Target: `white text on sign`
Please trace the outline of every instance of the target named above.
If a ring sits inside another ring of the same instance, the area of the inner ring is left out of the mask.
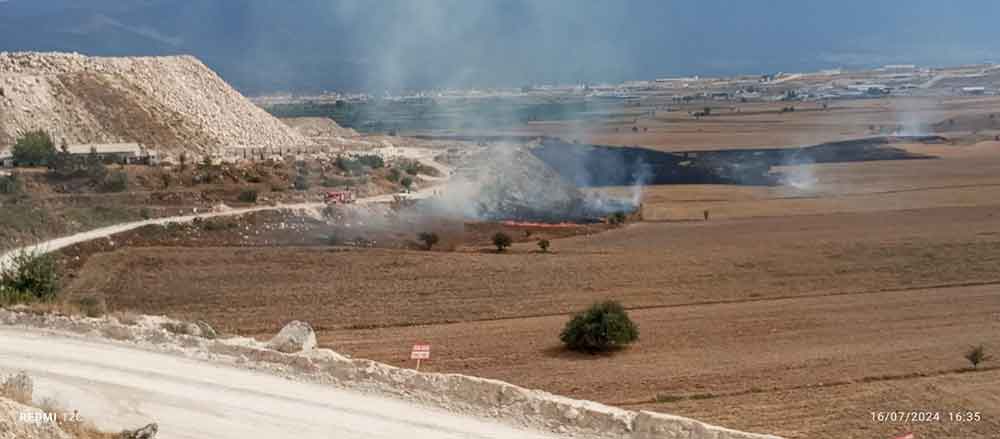
[[[411,352],[411,360],[425,360],[430,359],[430,344],[415,344]]]

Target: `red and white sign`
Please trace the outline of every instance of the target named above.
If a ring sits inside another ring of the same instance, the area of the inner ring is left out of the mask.
[[[430,344],[415,344],[412,349],[411,354],[411,360],[426,360],[430,359],[431,348]]]
[[[893,439],[914,439],[915,437],[913,433],[909,433],[897,437]]]

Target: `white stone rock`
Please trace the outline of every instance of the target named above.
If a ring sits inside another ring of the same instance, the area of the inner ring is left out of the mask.
[[[315,348],[317,344],[316,336],[314,331],[308,323],[299,321],[292,321],[284,326],[278,334],[268,342],[268,348],[286,353],[295,353],[305,351],[309,351]]]

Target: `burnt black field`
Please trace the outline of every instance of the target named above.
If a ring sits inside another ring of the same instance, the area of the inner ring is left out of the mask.
[[[777,166],[888,160],[930,159],[934,156],[915,154],[890,145],[899,137],[874,137],[862,139],[825,143],[801,148],[775,148],[666,152],[636,146],[628,147],[577,144],[549,138],[543,140],[539,146],[532,149],[532,153],[555,170],[564,178],[580,187],[625,186],[640,184],[724,184],[747,185],[777,185],[781,176],[771,169]],[[937,143],[944,140],[938,136],[905,138],[911,142]]]

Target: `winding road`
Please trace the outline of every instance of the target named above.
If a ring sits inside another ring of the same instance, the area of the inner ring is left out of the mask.
[[[78,410],[83,417],[103,429],[113,431],[158,422],[160,438],[255,438],[268,439],[293,436],[299,439],[312,438],[407,438],[411,439],[484,438],[540,439],[557,437],[541,433],[522,430],[495,422],[401,401],[317,384],[291,381],[275,376],[141,349],[120,343],[56,334],[52,332],[0,326],[0,373],[27,372],[35,381],[35,402],[49,398],[68,410]],[[321,208],[325,203],[302,203],[224,210],[126,223],[97,229],[14,250],[0,256],[0,269],[8,266],[19,251],[46,253],[79,243],[110,236],[149,225],[190,222],[196,219],[241,215],[254,212]],[[392,194],[359,199],[359,203],[392,202]],[[409,196],[419,198],[431,194],[434,187],[430,186]],[[434,163],[434,167],[447,173],[448,169]]]
[[[24,252],[31,254],[49,253],[76,244],[110,236],[150,225],[163,225],[171,223],[189,223],[198,218],[204,219],[229,216],[237,216],[262,211],[319,209],[327,204],[320,202],[306,202],[304,203],[282,204],[244,208],[230,208],[218,211],[209,211],[187,215],[167,217],[125,223],[109,226],[50,240],[30,246],[14,249],[0,255],[0,271],[8,268],[17,254]],[[451,172],[450,168],[433,160],[433,153],[421,148],[397,148],[404,153],[401,156],[418,160],[442,173],[442,177],[425,177],[426,180],[441,184],[447,181]],[[370,197],[360,198],[355,202],[362,204],[392,202],[398,194],[385,194]],[[407,198],[415,199],[430,197],[438,185],[429,185],[406,195]]]

